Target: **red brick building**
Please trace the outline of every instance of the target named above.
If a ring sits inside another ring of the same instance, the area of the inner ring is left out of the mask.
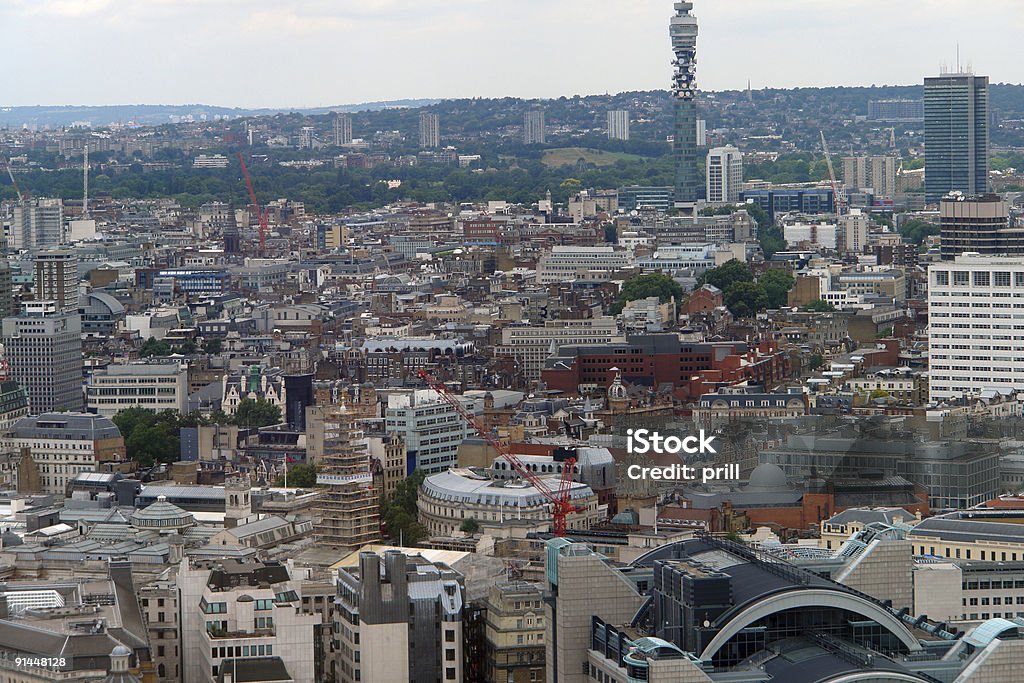
[[[789,377],[791,370],[790,356],[769,343],[754,347],[739,341],[704,343],[683,342],[674,334],[628,335],[625,343],[561,347],[554,356],[547,359],[541,377],[548,388],[574,394],[584,385],[604,388],[611,384],[618,368],[625,383],[646,385],[655,388],[667,384],[672,386],[674,395],[682,401],[746,380],[772,389]]]
[[[481,217],[470,220],[463,221],[463,239],[465,244],[470,245],[497,245],[502,243],[501,235],[500,224],[487,217]]]
[[[713,285],[705,284],[694,291],[681,307],[681,313],[688,315],[694,315],[711,311],[723,305],[723,294],[721,290]]]

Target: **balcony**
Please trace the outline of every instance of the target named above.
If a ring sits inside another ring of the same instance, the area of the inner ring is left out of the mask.
[[[247,639],[276,637],[276,628],[269,628],[265,629],[255,629],[251,631],[229,631],[217,629],[206,631],[207,638],[213,641],[240,639]]]

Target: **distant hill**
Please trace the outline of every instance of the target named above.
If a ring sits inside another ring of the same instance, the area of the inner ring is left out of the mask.
[[[129,123],[150,126],[177,122],[191,117],[195,120],[270,115],[281,113],[325,114],[334,111],[341,112],[374,111],[397,108],[412,108],[432,105],[440,101],[436,99],[408,99],[310,108],[260,108],[256,109],[234,108],[202,104],[170,105],[150,105],[146,104],[90,106],[71,105],[61,106],[28,106],[0,107],[0,127],[9,128],[30,125],[53,128],[71,125],[78,122],[85,122],[92,126],[100,126],[116,123]]]

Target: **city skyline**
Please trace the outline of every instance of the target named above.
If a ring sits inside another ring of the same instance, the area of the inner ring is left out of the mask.
[[[392,0],[363,3],[310,2],[291,6],[221,0],[215,3],[153,1],[139,8],[119,0],[17,0],[0,7],[0,18],[23,27],[11,36],[11,48],[24,68],[6,85],[4,106],[193,102],[243,107],[315,107],[401,99],[511,96],[545,98],[582,94],[670,88],[672,56],[664,38],[664,23],[672,13],[672,3],[662,0],[623,3],[565,0],[554,5],[527,0],[510,16],[497,10],[495,3],[430,0],[408,10]],[[784,0],[770,4],[739,0],[728,3],[696,2],[693,10],[702,25],[698,88],[711,91],[743,89],[749,80],[754,88],[915,83],[957,62],[957,39],[962,62],[991,75],[994,83],[1024,81],[1024,75],[1002,67],[1024,19],[1009,0],[995,0],[978,7],[959,0],[921,0],[892,7],[880,0],[859,0],[856,13],[801,0]],[[499,25],[525,49],[474,51],[472,37]],[[839,46],[852,36],[883,49],[859,49],[856,63]],[[174,34],[175,41],[153,48],[151,30]],[[281,54],[302,57],[312,68],[297,71]],[[82,42],[103,35],[102,48],[83,51]],[[607,50],[606,42],[593,36],[615,29],[607,38],[625,50]],[[771,54],[773,59],[751,60],[749,54]],[[559,29],[569,23],[582,30],[567,33]],[[380,35],[388,36],[386,53],[380,50]],[[51,84],[62,83],[55,100]],[[287,82],[286,92],[269,86]]]

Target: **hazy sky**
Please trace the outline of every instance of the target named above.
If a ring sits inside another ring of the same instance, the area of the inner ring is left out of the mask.
[[[671,66],[667,22],[673,11],[673,0],[0,0],[5,62],[0,75],[0,105],[160,103],[200,103],[230,106],[314,106],[397,99],[484,96],[551,97],[669,87]],[[1024,82],[1024,2],[1018,0],[694,0],[700,27],[698,46],[698,86],[712,90],[743,88],[749,78],[754,88],[828,85],[911,84],[955,61],[957,42],[963,59],[995,82]]]

